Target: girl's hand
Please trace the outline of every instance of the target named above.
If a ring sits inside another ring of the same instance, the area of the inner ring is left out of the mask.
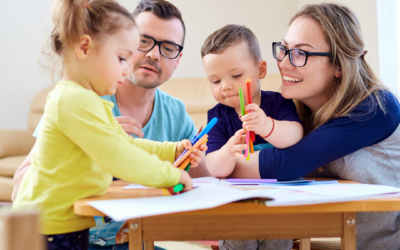
[[[245,144],[245,140],[244,129],[240,129],[231,137],[225,145],[227,148],[231,157],[237,159],[241,159],[245,158],[243,152],[247,147],[247,144]]]
[[[206,152],[208,148],[206,145],[200,145],[200,147],[192,152],[189,157],[190,157],[191,161],[190,160],[191,168],[193,167],[194,168],[198,166]],[[179,159],[178,158],[186,148],[188,151],[192,146],[190,141],[186,139],[185,139],[183,140],[177,144],[176,154],[175,159]]]
[[[192,180],[187,172],[183,170],[180,170],[181,174],[181,176],[179,180],[179,184],[180,183],[184,185],[184,187],[183,191],[188,191],[192,189],[193,187],[193,185]]]
[[[247,105],[245,110],[247,112],[251,111],[252,112],[245,115],[240,118],[243,123],[243,128],[247,131],[253,131],[257,134],[261,136],[267,136],[271,129],[269,125],[268,127],[268,122],[270,123],[271,122],[266,115],[262,109],[260,109],[258,105],[254,103]]]

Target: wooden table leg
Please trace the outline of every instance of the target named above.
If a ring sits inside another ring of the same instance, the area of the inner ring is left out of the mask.
[[[300,239],[299,248],[299,250],[310,250],[311,244],[310,242],[310,238],[302,238],[304,239]]]
[[[148,250],[154,250],[154,241],[145,241],[145,248],[143,249]]]
[[[143,242],[142,223],[142,219],[140,218],[138,219],[133,219],[129,220],[129,250],[143,250]]]
[[[344,250],[355,250],[356,248],[356,220],[355,212],[350,212],[346,213],[343,213],[343,234],[341,238],[341,249]]]

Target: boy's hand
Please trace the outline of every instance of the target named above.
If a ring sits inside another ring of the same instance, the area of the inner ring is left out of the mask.
[[[206,145],[200,145],[200,147],[192,152],[189,157],[190,157],[191,161],[190,160],[191,168],[193,167],[194,168],[198,166],[206,152],[208,148]],[[186,139],[185,139],[183,140],[177,144],[176,153],[175,159],[179,159],[178,158],[186,148],[188,151],[192,146],[190,141]]]
[[[179,178],[179,183],[183,184],[184,186],[183,192],[184,191],[188,191],[192,189],[193,188],[193,184],[192,180],[189,175],[186,171],[180,169],[181,175],[180,180]]]
[[[258,105],[254,103],[247,105],[245,109],[247,113],[248,112],[250,111],[252,112],[245,115],[240,118],[243,123],[243,128],[247,131],[254,131],[256,135],[257,134],[261,136],[267,136],[269,132],[267,124],[268,123],[268,119],[266,115],[262,109],[260,109]]]
[[[231,137],[225,145],[229,151],[230,156],[237,159],[241,159],[245,158],[243,152],[247,147],[247,144],[245,144],[245,140],[244,129],[240,129]]]

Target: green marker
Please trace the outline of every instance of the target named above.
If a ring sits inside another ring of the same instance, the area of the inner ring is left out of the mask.
[[[182,191],[184,187],[183,184],[179,183],[180,184],[175,185],[173,189],[174,194],[175,193],[178,193]]]
[[[186,172],[188,172],[190,168],[191,164],[189,163],[185,169]]]
[[[173,187],[173,192],[176,193],[180,192],[182,191],[184,186],[182,185],[184,184],[178,184]],[[191,164],[189,163],[187,167],[185,169],[186,172],[188,172],[190,168]]]
[[[241,109],[241,115],[244,116],[245,114],[245,109],[244,104],[243,93],[241,88],[239,88],[239,94]]]

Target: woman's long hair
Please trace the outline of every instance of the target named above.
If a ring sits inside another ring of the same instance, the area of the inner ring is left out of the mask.
[[[346,7],[334,4],[323,3],[304,6],[291,20],[290,24],[296,19],[300,17],[310,18],[320,24],[324,34],[326,41],[330,45],[332,55],[331,62],[334,67],[341,69],[342,73],[341,77],[332,79],[332,88],[329,92],[329,99],[319,110],[314,113],[301,101],[295,100],[296,106],[305,130],[305,135],[327,122],[331,119],[348,115],[357,105],[372,94],[374,100],[369,108],[372,110],[378,106],[385,112],[379,92],[381,90],[387,90],[387,88],[383,85],[364,58],[365,54],[364,43],[359,23],[354,13]]]

